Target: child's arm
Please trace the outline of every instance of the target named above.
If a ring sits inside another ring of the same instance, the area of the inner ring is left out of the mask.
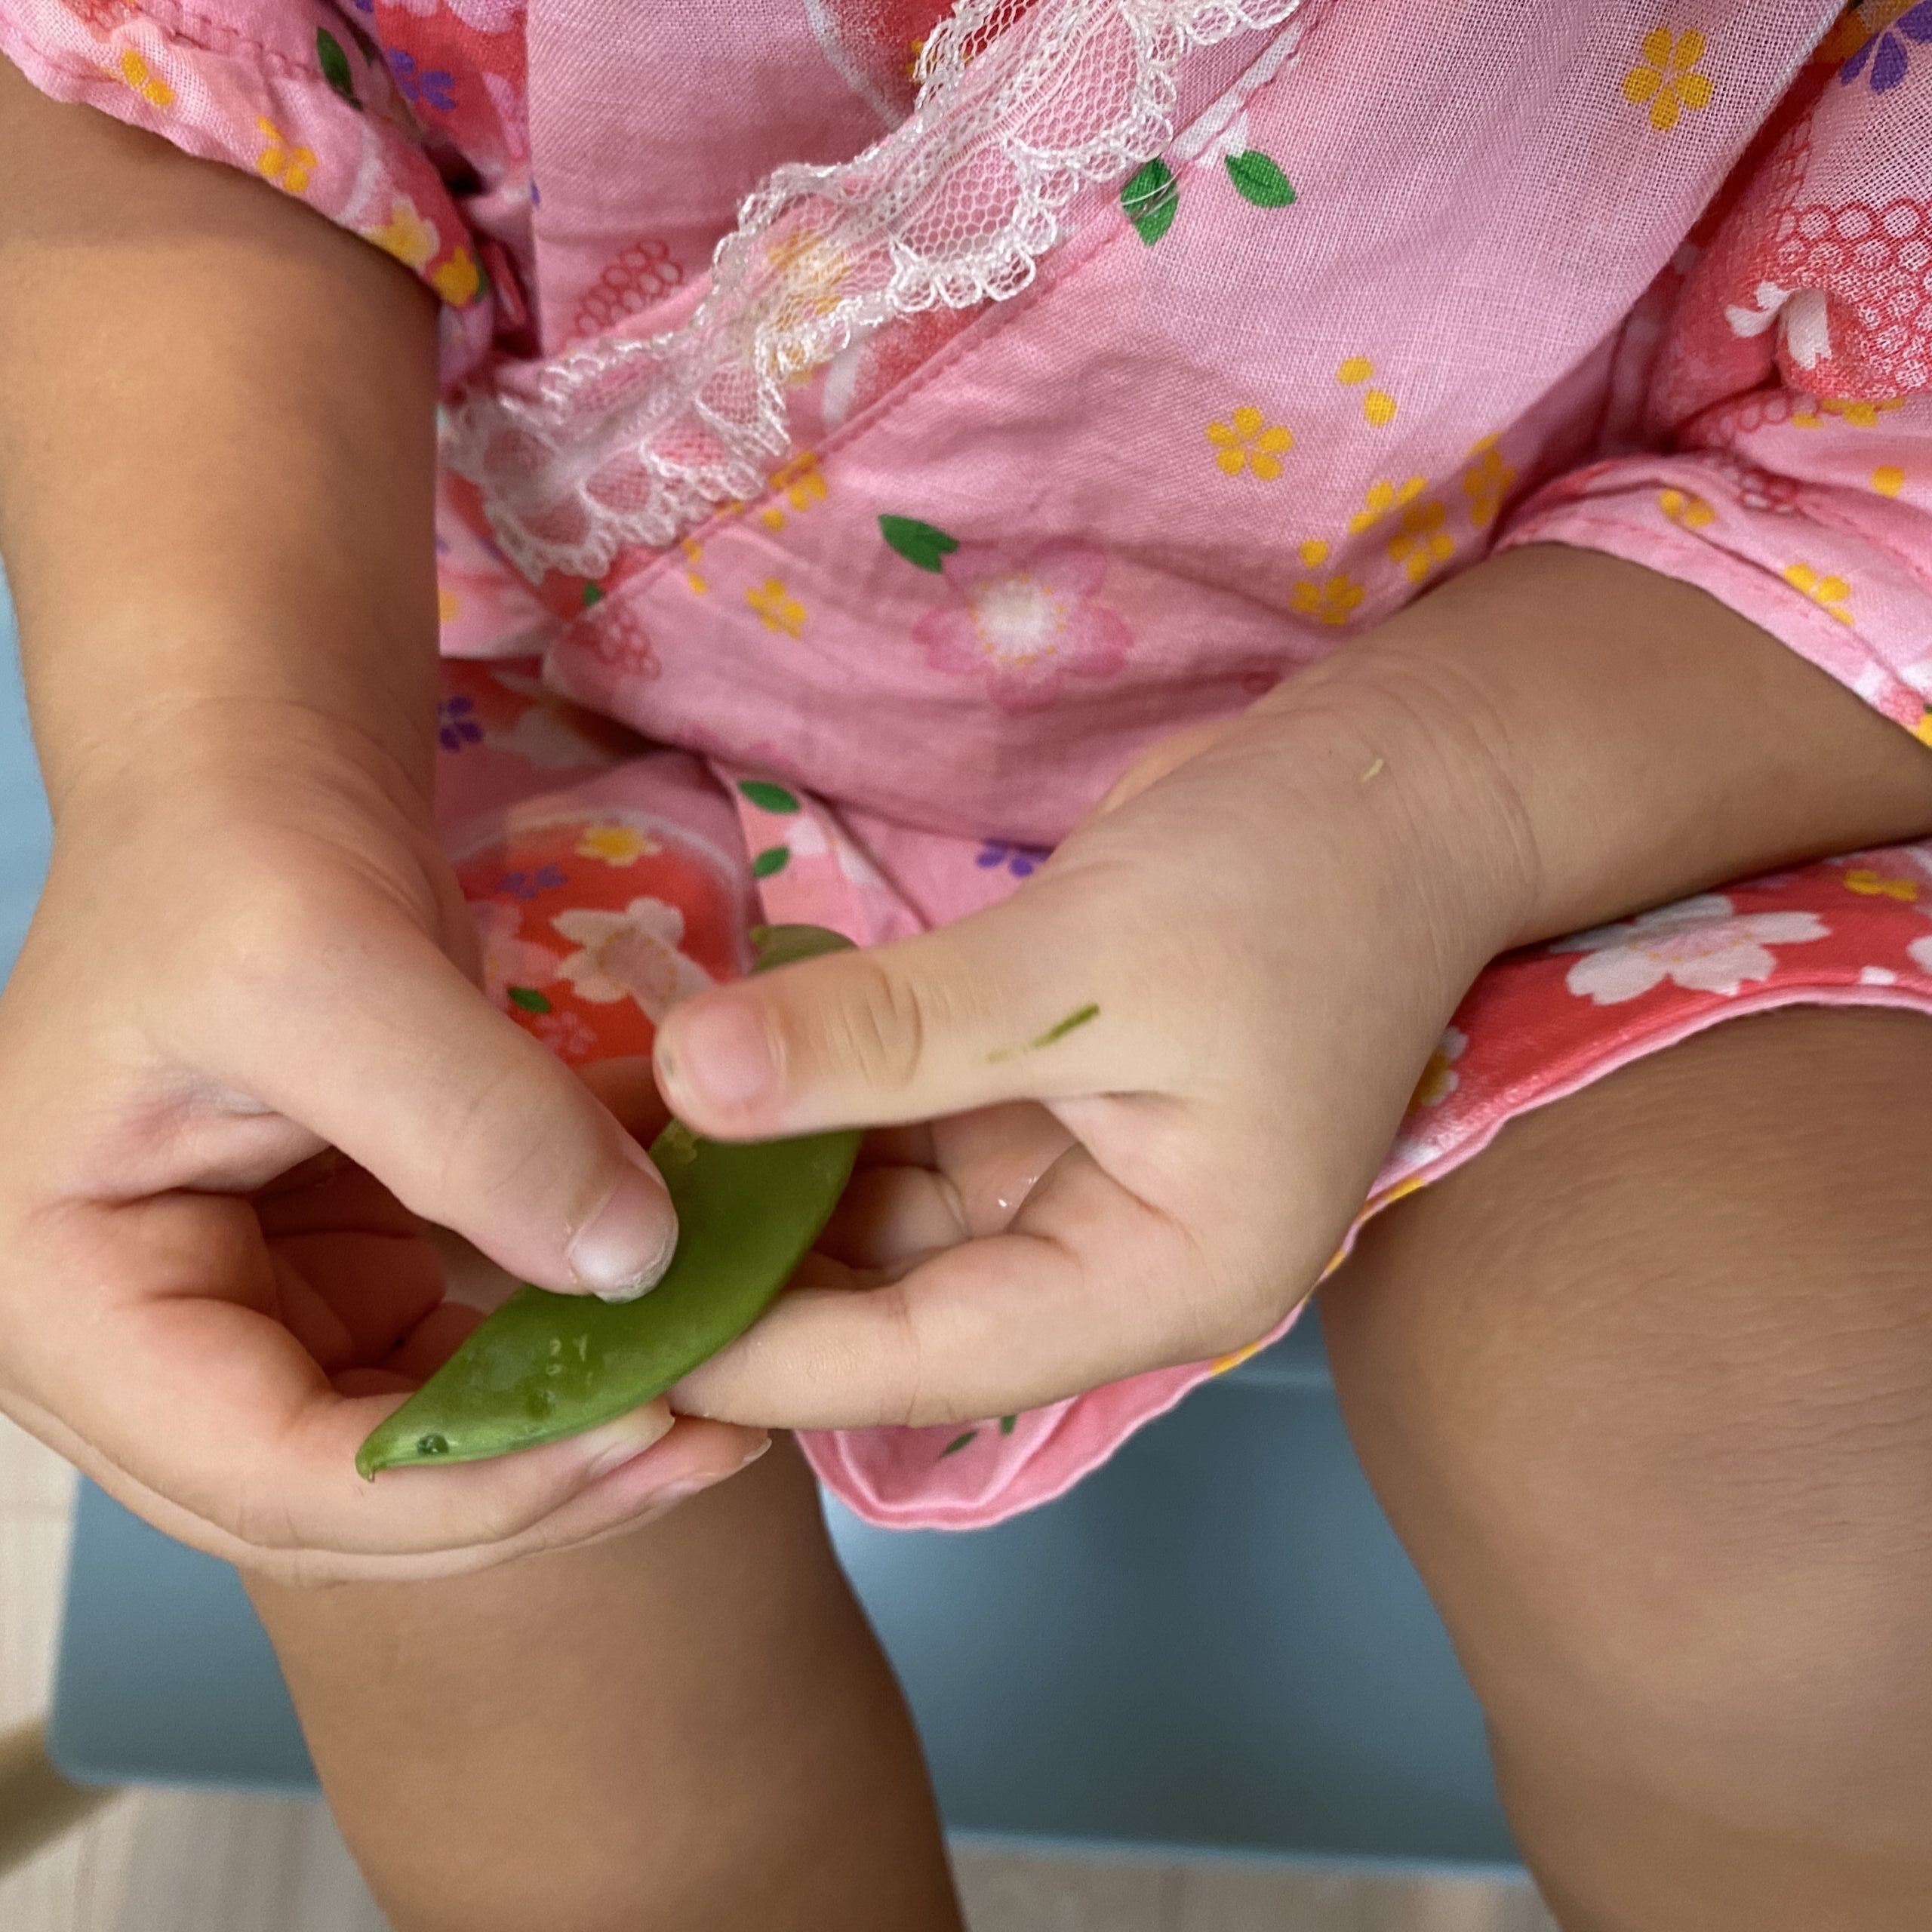
[[[636,1144],[555,1059],[491,1008],[471,979],[475,940],[429,818],[436,621],[431,509],[435,389],[434,304],[395,263],[269,188],[79,108],[50,103],[0,60],[0,521],[56,828],[51,879],[0,1014],[0,1402],[164,1527],[224,1554],[307,1573],[467,1566],[509,1550],[586,1534],[635,1513],[656,1481],[741,1457],[744,1438],[678,1433],[643,1464],[596,1484],[595,1459],[645,1447],[667,1426],[661,1410],[513,1461],[364,1485],[351,1464],[359,1437],[454,1335],[417,1224],[365,1177],[252,1201],[249,1193],[328,1145],[342,1149],[417,1213],[460,1229],[514,1272],[557,1287],[611,1287],[649,1275],[672,1232],[661,1185]]]
[[[1703,592],[1604,555],[1545,546],[1490,561],[1284,685],[1239,719],[1159,749],[1008,903],[933,935],[701,995],[671,1017],[657,1041],[660,1083],[679,1114],[703,1131],[750,1136],[850,1123],[924,1121],[1017,1100],[989,1125],[929,1131],[898,1176],[869,1175],[829,1244],[872,1288],[796,1294],[676,1393],[680,1407],[789,1426],[968,1420],[1036,1406],[1136,1371],[1208,1358],[1268,1331],[1311,1287],[1371,1184],[1439,1030],[1479,968],[1496,953],[1780,863],[1932,832],[1932,750]]]

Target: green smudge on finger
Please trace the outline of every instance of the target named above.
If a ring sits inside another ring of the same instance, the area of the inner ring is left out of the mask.
[[[1097,1002],[1091,1002],[1072,1011],[1021,1048],[997,1050],[988,1055],[989,1063],[998,1063],[1049,1047],[1099,1017],[1101,1008]]]

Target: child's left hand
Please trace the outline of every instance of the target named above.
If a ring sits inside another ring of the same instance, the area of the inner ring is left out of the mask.
[[[1136,1371],[1213,1356],[1264,1334],[1309,1291],[1364,1198],[1438,1034],[1466,986],[1518,916],[1506,825],[1481,779],[1447,769],[1442,746],[1364,680],[1331,681],[1156,748],[1008,903],[925,937],[708,993],[679,1011],[660,1035],[659,1080],[679,1115],[701,1131],[744,1138],[850,1122],[888,1123],[801,1282],[746,1340],[682,1385],[675,1405],[704,1414],[810,1426],[951,1421],[1034,1407]]]
[[[817,1257],[764,1321],[674,1392],[685,1411],[769,1426],[838,1426],[974,1420],[1036,1406],[1138,1371],[1209,1358],[1264,1336],[1312,1288],[1365,1197],[1440,1031],[1477,974],[1496,953],[1789,863],[1925,835],[1932,825],[1932,761],[1924,745],[1703,591],[1608,555],[1551,546],[1517,549],[1470,570],[1232,719],[1158,746],[1004,905],[921,937],[707,992],[669,1016],[657,1041],[659,1083],[676,1112],[703,1132],[746,1138],[853,1123],[885,1127]]]

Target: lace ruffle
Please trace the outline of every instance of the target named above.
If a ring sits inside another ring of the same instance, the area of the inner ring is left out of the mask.
[[[1081,187],[1121,177],[1171,140],[1178,69],[1189,49],[1287,22],[1304,0],[962,0],[924,50],[919,99],[909,118],[853,160],[835,166],[783,166],[741,205],[737,228],[716,249],[709,291],[681,326],[648,338],[612,332],[543,362],[509,365],[451,412],[445,432],[445,460],[478,485],[503,550],[533,581],[549,568],[595,577],[627,546],[669,546],[723,504],[754,497],[789,449],[785,389],[881,323],[943,305],[958,309],[1017,295],[1060,235],[1062,211]]]

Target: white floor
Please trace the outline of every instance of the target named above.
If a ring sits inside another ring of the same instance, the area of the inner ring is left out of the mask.
[[[118,1799],[85,1827],[0,1881],[0,1926],[8,1932],[386,1932],[322,1807],[297,1802],[149,1790]],[[1226,1865],[1074,1862],[961,1850],[956,1861],[973,1932],[1555,1932],[1554,1922],[1524,1889],[1469,1884],[1394,1882]],[[71,1475],[57,1460],[0,1419],[0,1730],[43,1709],[46,1700],[71,1504]]]

